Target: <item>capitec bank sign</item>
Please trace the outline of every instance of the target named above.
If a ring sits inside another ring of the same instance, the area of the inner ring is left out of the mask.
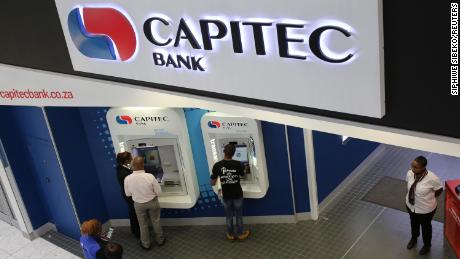
[[[217,19],[200,19],[197,23],[199,27],[200,35],[195,35],[186,19],[181,18],[176,28],[172,31],[172,35],[165,39],[160,39],[158,26],[171,27],[173,22],[164,15],[159,15],[148,18],[143,25],[143,32],[146,39],[157,47],[172,46],[179,48],[182,42],[189,44],[194,50],[213,51],[213,41],[222,40],[229,32],[234,53],[240,54],[244,53],[240,26],[251,26],[256,55],[267,55],[264,38],[264,27],[276,27],[279,57],[303,60],[307,60],[307,54],[293,54],[289,43],[304,43],[303,37],[288,37],[288,30],[305,29],[306,23],[275,23],[264,21],[229,21],[229,29],[224,21]],[[129,20],[121,11],[111,7],[77,7],[69,13],[68,21],[69,31],[74,44],[83,55],[92,58],[125,61],[133,57],[137,46],[137,42],[135,30]],[[311,52],[316,58],[329,63],[344,63],[350,60],[354,55],[350,49],[341,56],[326,51],[325,41],[321,41],[323,34],[329,31],[339,32],[345,37],[351,37],[351,29],[348,25],[342,26],[332,23],[313,29],[308,41]],[[206,56],[196,56],[164,54],[160,52],[153,52],[152,56],[155,65],[173,68],[180,68],[199,71],[206,71],[201,62]],[[202,44],[198,41],[197,36],[202,40]],[[215,33],[211,32],[213,26]]]
[[[201,0],[195,1],[186,0],[153,2],[148,0],[129,1],[113,0],[102,4],[89,1],[60,0],[56,2],[72,61],[75,70],[169,85],[287,104],[375,117],[380,117],[384,115],[382,33],[381,20],[381,2],[377,0],[352,0],[345,2],[338,0],[314,0],[310,1],[292,0],[276,2],[267,2],[262,0],[246,1]]]

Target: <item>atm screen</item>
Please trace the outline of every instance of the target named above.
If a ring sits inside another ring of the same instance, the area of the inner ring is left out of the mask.
[[[246,145],[237,145],[236,148],[235,153],[233,157],[233,159],[239,161],[243,163],[247,163],[248,161],[248,149]]]
[[[161,166],[161,162],[158,147],[140,147],[136,148],[133,148],[133,155],[136,155],[144,157],[144,162],[145,172],[148,173],[153,174],[156,178],[161,180],[163,177],[164,172]]]

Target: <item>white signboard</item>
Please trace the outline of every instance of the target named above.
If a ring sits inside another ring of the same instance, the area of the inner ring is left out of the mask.
[[[381,118],[384,114],[383,48],[381,13],[381,4],[379,0],[310,0],[262,1],[185,0],[155,1],[146,0],[128,1],[117,0],[98,2],[83,0],[61,0],[56,3],[74,69],[80,71],[164,84],[192,89],[300,106]]]

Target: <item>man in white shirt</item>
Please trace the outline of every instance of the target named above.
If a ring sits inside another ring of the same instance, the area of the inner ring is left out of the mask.
[[[430,251],[432,235],[432,227],[431,223],[433,216],[436,211],[437,205],[436,198],[443,192],[443,185],[439,178],[432,172],[426,169],[427,160],[424,156],[416,157],[411,164],[411,170],[408,171],[406,177],[408,192],[406,196],[406,207],[410,216],[412,237],[407,246],[408,249],[412,249],[416,245],[418,236],[420,235],[420,225],[422,228],[422,234],[424,245],[418,254],[422,255],[426,254]]]
[[[126,196],[131,196],[134,202],[134,206],[139,223],[140,229],[140,237],[141,241],[140,246],[144,249],[148,250],[152,247],[150,246],[149,219],[153,225],[156,242],[160,247],[165,243],[165,239],[163,235],[162,228],[160,224],[160,213],[161,209],[159,204],[158,197],[161,193],[161,187],[155,178],[152,174],[147,174],[144,170],[144,158],[138,156],[133,159],[133,173],[127,176],[124,181],[124,187]]]

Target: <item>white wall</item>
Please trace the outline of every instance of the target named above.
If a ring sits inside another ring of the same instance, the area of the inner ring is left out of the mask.
[[[387,127],[348,121],[264,107],[187,94],[171,92],[132,85],[54,73],[5,65],[0,65],[0,89],[35,90],[49,89],[73,91],[74,99],[0,99],[0,105],[53,106],[93,106],[114,107],[127,106],[140,107],[144,106],[167,107],[188,107],[205,109],[288,125],[356,138],[443,154],[460,157],[460,139]]]

